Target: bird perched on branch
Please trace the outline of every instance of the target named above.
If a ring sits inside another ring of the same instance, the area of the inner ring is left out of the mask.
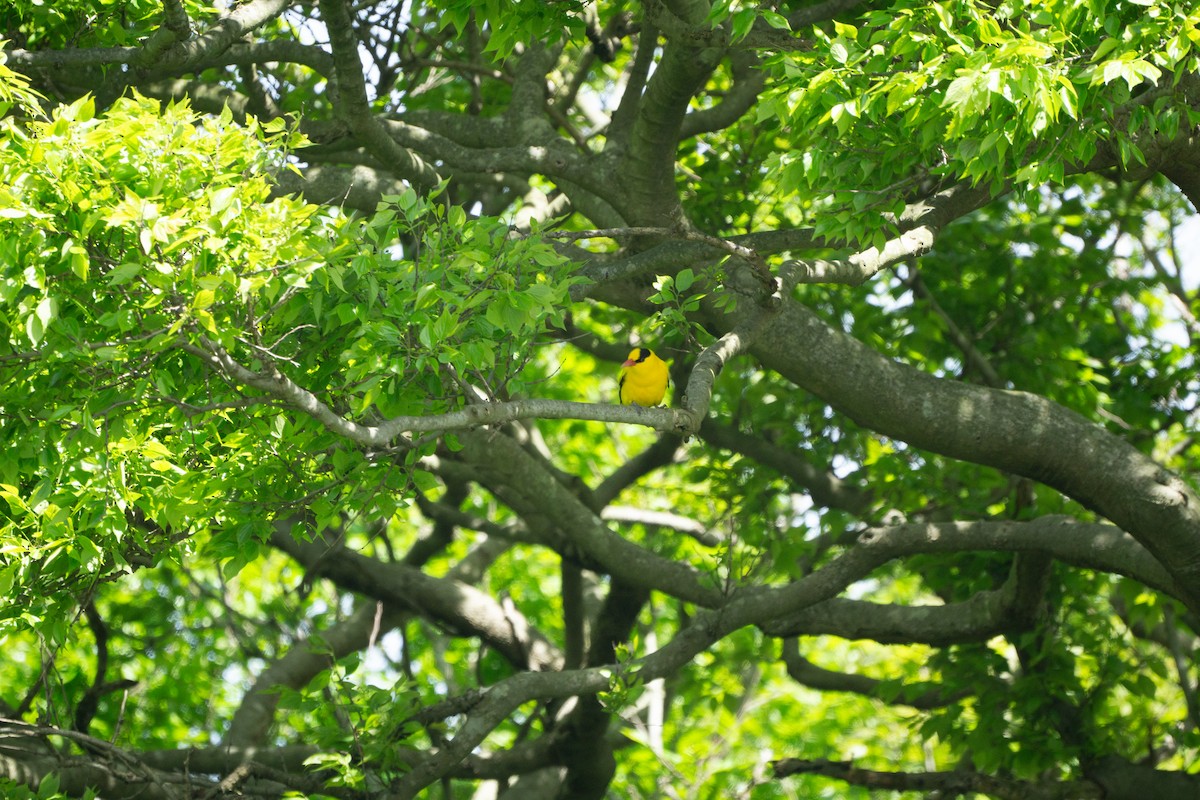
[[[649,349],[644,347],[632,350],[621,368],[619,380],[619,396],[621,404],[632,404],[644,407],[657,406],[661,404],[668,385],[669,376],[667,364]]]

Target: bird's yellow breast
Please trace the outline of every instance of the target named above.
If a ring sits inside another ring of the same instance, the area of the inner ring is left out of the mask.
[[[662,403],[668,384],[669,373],[666,363],[649,350],[644,357],[638,358],[640,351],[634,351],[621,370],[619,384],[620,403],[625,404],[633,404],[645,407],[653,407]]]

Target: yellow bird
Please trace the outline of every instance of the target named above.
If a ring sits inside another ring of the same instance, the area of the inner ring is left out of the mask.
[[[620,370],[619,385],[619,396],[621,404],[632,404],[644,407],[658,406],[662,403],[668,384],[669,376],[667,364],[649,349],[644,347],[632,350]]]

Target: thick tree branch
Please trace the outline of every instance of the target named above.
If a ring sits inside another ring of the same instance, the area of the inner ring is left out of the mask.
[[[691,100],[701,88],[723,53],[715,48],[698,48],[676,41],[669,41],[646,87],[645,95],[638,107],[638,118],[632,129],[624,176],[630,205],[629,216],[639,224],[683,227],[684,218],[674,186],[676,156],[683,120]],[[687,20],[692,24],[700,22],[705,12],[699,9],[698,18]],[[693,8],[687,13],[696,14],[698,9]]]
[[[323,540],[299,542],[288,531],[276,530],[271,537],[271,544],[292,556],[317,575],[328,578],[344,588],[420,614],[444,625],[461,635],[478,636],[495,648],[520,669],[541,670],[558,669],[561,665],[561,656],[556,647],[522,617],[515,617],[513,609],[503,607],[491,596],[465,583],[447,578],[436,578],[402,563],[386,564],[354,552],[334,547]]]
[[[335,69],[336,81],[332,98],[339,115],[366,146],[382,163],[389,165],[397,175],[425,188],[433,188],[441,179],[436,170],[409,150],[401,146],[390,136],[369,105],[359,52],[359,41],[354,32],[354,23],[344,0],[320,0],[320,9],[328,31]]]
[[[1116,756],[1107,756],[1094,763],[1084,765],[1084,775],[1102,787],[1102,797],[1108,800],[1192,800],[1200,795],[1200,775],[1156,769],[1151,765],[1134,763]]]
[[[682,122],[680,134],[682,140],[702,133],[722,130],[732,125],[753,107],[765,84],[766,74],[761,68],[761,59],[755,54],[748,51],[731,54],[733,83],[721,101],[713,107],[689,113]]]
[[[630,138],[638,119],[646,84],[658,45],[659,30],[652,20],[648,19],[643,22],[642,31],[638,38],[636,52],[630,68],[625,72],[625,84],[617,108],[613,113],[607,130],[608,142],[606,149],[623,152],[628,149]]]
[[[555,550],[566,556],[586,558],[588,566],[604,571],[633,585],[660,590],[706,607],[720,605],[721,594],[701,573],[690,566],[655,554],[610,531],[594,512],[508,436],[469,431],[459,436],[463,448],[457,456],[478,470],[479,480],[527,521],[528,525],[554,545]]]
[[[847,335],[832,329],[801,304],[786,299],[781,310],[769,317],[751,349],[761,363],[817,395],[860,424],[913,445],[1039,480],[1096,510],[1138,539],[1172,575],[1172,584],[1193,611],[1200,610],[1200,516],[1200,497],[1187,485],[1121,439],[1046,398],[1022,392],[996,390],[938,378],[891,360]],[[728,329],[747,312],[740,312],[730,319],[713,320]]]
[[[581,697],[562,725],[554,731],[554,755],[568,770],[558,796],[584,800],[599,800],[604,796],[616,767],[611,744],[606,734],[610,726],[612,713],[593,696]],[[649,599],[649,591],[614,579],[601,609],[596,616],[592,639],[586,658],[587,665],[612,663],[615,659],[615,645],[627,641],[641,611]]]
[[[757,624],[770,635],[786,635],[830,633],[848,638],[871,638],[885,642],[924,642],[940,645],[989,638],[1012,627],[1008,612],[1016,601],[1014,580],[998,591],[981,593],[966,602],[945,606],[911,607],[882,606],[866,602],[833,598],[847,583],[885,560],[891,546],[912,533],[913,527],[905,527],[897,537],[869,536],[862,545],[792,585],[776,589],[757,587],[736,591],[720,609],[703,612],[666,646],[630,665],[644,681],[664,676],[708,646],[745,625]],[[468,708],[448,705],[445,715],[468,712],[468,720],[448,746],[412,772],[395,797],[407,798],[446,772],[521,703],[534,698],[550,699],[575,694],[591,694],[608,687],[609,668],[534,676],[517,675],[475,697]],[[965,548],[971,543],[962,540],[959,545]]]

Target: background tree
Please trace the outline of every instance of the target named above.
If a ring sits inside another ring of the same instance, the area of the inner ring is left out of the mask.
[[[1200,199],[1200,14],[1188,3],[1133,1],[814,3],[287,2],[18,2],[4,10],[0,97],[1,513],[0,773],[9,797],[869,797],[895,790],[1002,798],[1195,798],[1200,747],[1200,498],[1188,479],[1196,462],[1196,333],[1195,230],[1181,227]],[[663,410],[613,406],[616,369],[632,345],[649,345],[673,363],[673,401]]]

